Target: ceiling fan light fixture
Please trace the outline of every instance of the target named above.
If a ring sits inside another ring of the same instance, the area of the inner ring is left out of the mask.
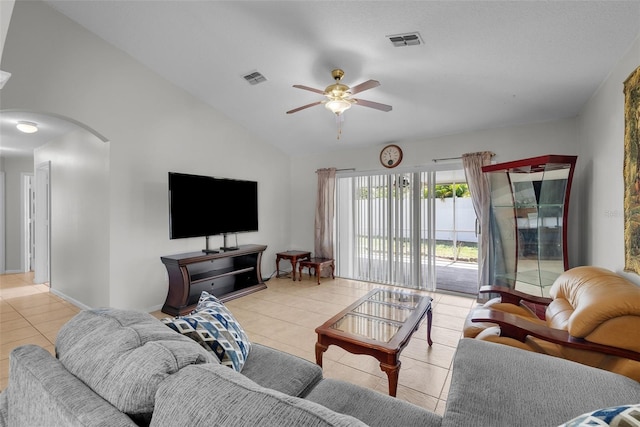
[[[29,134],[34,133],[38,131],[38,127],[37,123],[26,121],[18,121],[16,128],[21,132]]]
[[[325,91],[325,95],[336,98],[339,98],[350,95],[349,87],[343,84],[339,83],[335,83],[326,87]]]
[[[351,108],[352,104],[349,100],[343,99],[331,99],[325,103],[325,108],[333,112],[334,114],[339,115],[348,109]]]

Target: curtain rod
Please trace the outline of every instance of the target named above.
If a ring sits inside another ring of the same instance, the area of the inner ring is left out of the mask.
[[[341,171],[354,171],[357,169],[353,168],[344,168],[342,169],[336,169],[336,172]],[[316,173],[322,170],[325,170],[326,168],[322,169],[320,169],[316,170]]]
[[[432,159],[432,161],[437,163],[438,161],[451,160],[462,159],[462,156],[457,156],[459,157],[450,157],[446,158]]]
[[[451,160],[462,159],[463,157],[464,156],[459,156],[457,157],[452,157],[444,158],[432,159],[433,162],[437,163],[438,161]],[[495,153],[491,153],[491,157],[495,156]]]

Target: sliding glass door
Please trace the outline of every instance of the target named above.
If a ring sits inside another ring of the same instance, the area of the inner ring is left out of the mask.
[[[422,170],[400,173],[361,174],[351,173],[338,175],[336,183],[336,246],[337,274],[342,277],[395,285],[417,289],[436,290],[437,275],[452,262],[442,262],[441,257],[456,262],[450,256],[458,253],[452,245],[459,244],[460,226],[465,221],[456,218],[455,201],[444,203],[445,199],[455,199],[465,187],[463,171],[457,170]],[[467,218],[468,232],[473,236],[475,216],[471,207],[471,218]],[[447,254],[439,254],[441,246],[449,249]],[[437,184],[441,178],[447,181],[446,185]],[[477,289],[475,278],[469,287]],[[439,240],[445,240],[445,245],[436,245]],[[440,212],[444,213],[439,220]]]

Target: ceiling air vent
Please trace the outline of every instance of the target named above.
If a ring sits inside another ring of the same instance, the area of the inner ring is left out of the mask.
[[[410,33],[402,34],[387,36],[391,42],[395,46],[393,47],[413,46],[422,44],[422,40],[418,32],[413,32],[415,33]]]
[[[244,79],[252,85],[255,85],[266,81],[267,79],[262,74],[257,71],[254,71],[243,76]]]

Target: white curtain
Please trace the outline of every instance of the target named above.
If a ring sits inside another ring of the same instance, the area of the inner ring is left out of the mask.
[[[482,166],[490,164],[493,153],[486,151],[485,152],[467,153],[462,156],[463,165],[474,208],[479,224],[478,255],[478,287],[489,284],[490,262],[489,258],[490,248],[490,190],[488,182],[482,171]]]
[[[335,184],[336,168],[317,169],[318,183],[315,219],[314,252],[314,257],[330,258],[334,258],[334,226],[335,204]]]

